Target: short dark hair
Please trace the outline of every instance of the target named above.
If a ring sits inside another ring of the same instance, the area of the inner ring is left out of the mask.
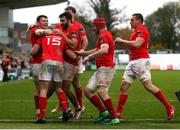
[[[60,13],[59,18],[65,17],[67,20],[72,20],[72,16],[69,12],[65,12],[61,14]]]
[[[76,13],[76,9],[74,7],[70,6],[69,6],[65,8],[65,12],[67,10],[71,10],[75,15]]]
[[[49,18],[45,15],[39,15],[36,19],[37,22],[39,22],[42,17],[47,18]]]
[[[142,14],[138,13],[135,13],[131,16],[134,16],[141,21],[142,24],[144,21]]]

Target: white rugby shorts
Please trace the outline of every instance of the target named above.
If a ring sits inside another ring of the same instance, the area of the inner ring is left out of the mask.
[[[92,77],[89,79],[87,87],[93,91],[97,90],[98,89],[98,85],[99,86],[103,87],[102,86],[106,88],[108,88],[111,84],[115,74],[115,68],[107,67],[101,66],[103,67],[99,67]]]
[[[41,66],[41,72],[39,74],[39,80],[51,81],[58,82],[62,82],[64,73],[63,63],[61,62],[51,60],[47,60],[43,62]]]
[[[150,64],[150,59],[149,58],[147,59],[139,59],[131,61],[129,63],[126,67],[124,74],[122,78],[125,81],[131,84],[132,84],[133,81],[137,78],[142,82],[144,82],[148,80],[151,80]]]

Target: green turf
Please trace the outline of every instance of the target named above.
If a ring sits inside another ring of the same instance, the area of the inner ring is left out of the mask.
[[[57,103],[57,99],[55,93],[48,101],[47,112],[47,124],[41,124],[41,125],[33,123],[34,119],[34,114],[33,93],[34,89],[32,80],[22,80],[12,81],[5,83],[0,83],[0,128],[11,128],[9,129],[18,128],[30,128],[37,129],[41,128],[48,129],[76,129],[80,128],[107,129],[142,129],[180,129],[180,102],[176,98],[174,92],[180,90],[180,71],[152,71],[152,79],[153,83],[161,89],[169,100],[176,108],[176,115],[173,120],[168,122],[166,119],[166,113],[165,109],[162,104],[149,93],[145,90],[139,81],[135,81],[129,90],[129,97],[126,105],[124,109],[123,114],[124,118],[119,125],[109,126],[105,126],[98,124],[93,123],[94,119],[98,116],[98,112],[96,108],[84,97],[84,104],[86,108],[81,120],[72,120],[66,123],[64,123],[57,119],[58,116],[61,115],[61,111],[58,114],[50,113],[50,110],[55,107]],[[110,88],[110,95],[114,102],[114,106],[116,106],[119,93],[119,86],[123,71],[117,71],[116,75]],[[93,71],[88,71],[81,75],[81,83],[84,87],[87,82],[88,78],[93,74]]]

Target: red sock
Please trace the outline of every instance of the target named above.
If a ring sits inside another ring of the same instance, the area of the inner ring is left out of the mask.
[[[90,100],[93,105],[97,108],[98,108],[100,112],[104,112],[106,109],[100,100],[96,95],[95,95],[91,97]]]
[[[160,100],[164,105],[166,108],[167,109],[171,108],[171,105],[170,104],[160,89],[158,92],[154,94],[156,98]]]
[[[128,94],[126,93],[122,94],[120,94],[118,102],[118,105],[116,109],[116,112],[121,113],[122,113],[122,111],[126,102],[128,98]]]
[[[66,96],[64,91],[62,91],[57,94],[59,102],[64,112],[68,107],[68,104]]]
[[[47,103],[47,97],[39,97],[39,102],[40,114],[39,113],[38,118],[45,118],[45,114]]]
[[[76,96],[79,104],[82,108],[83,103],[82,98],[83,92],[81,87],[79,87],[76,91]]]
[[[104,105],[105,105],[110,114],[110,118],[112,119],[116,118],[116,114],[115,110],[113,106],[112,100],[110,98],[108,99],[105,101],[104,100]]]

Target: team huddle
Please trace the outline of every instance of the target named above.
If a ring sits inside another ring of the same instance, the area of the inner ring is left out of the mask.
[[[85,108],[83,104],[83,93],[89,100],[99,111],[99,116],[95,119],[95,123],[106,124],[120,124],[119,118],[123,118],[122,111],[128,98],[128,89],[135,79],[138,78],[142,83],[145,89],[146,89],[162,102],[167,110],[167,119],[169,120],[173,118],[175,114],[174,110],[174,106],[171,105],[165,97],[161,90],[152,84],[151,80],[150,65],[148,50],[149,38],[149,32],[143,24],[143,17],[140,13],[133,14],[130,22],[132,29],[134,29],[129,41],[123,39],[118,37],[114,40],[111,32],[106,29],[106,21],[103,17],[99,17],[94,20],[92,30],[97,33],[97,40],[95,48],[90,50],[86,50],[88,43],[84,26],[78,22],[74,20],[76,13],[76,9],[69,5],[65,10],[65,12],[59,15],[60,23],[57,23],[53,29],[48,28],[48,17],[44,15],[39,15],[36,21],[36,25],[30,27],[28,31],[32,44],[31,54],[32,56],[31,62],[34,81],[36,89],[35,88],[34,100],[36,112],[36,123],[46,123],[45,114],[46,112],[47,100],[55,91],[59,102],[56,108],[51,111],[56,112],[59,108],[63,111],[62,120],[67,121],[72,118],[76,119],[80,119],[81,115]],[[115,74],[114,49],[115,44],[130,48],[130,61],[126,68],[122,79],[120,93],[118,101],[118,107],[114,108],[113,102],[108,93],[108,91]],[[79,82],[80,78],[80,73],[82,70],[82,63],[85,63],[91,59],[95,59],[97,69],[93,76],[89,80],[83,91]],[[74,112],[70,109],[67,99],[68,97],[74,108]],[[74,94],[71,90],[71,84],[74,88]]]

